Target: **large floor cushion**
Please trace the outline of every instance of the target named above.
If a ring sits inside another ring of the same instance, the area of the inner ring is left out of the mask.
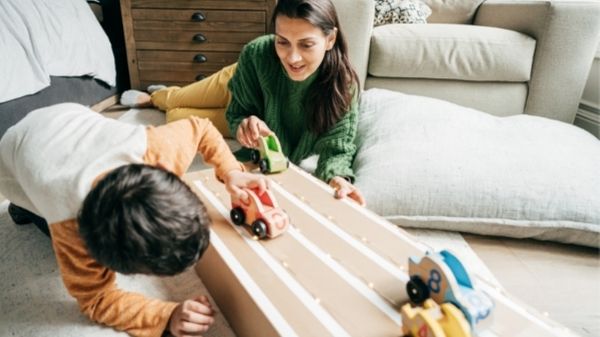
[[[371,89],[363,93],[357,141],[359,147],[355,162],[356,184],[365,194],[367,206],[377,213],[402,226],[440,229],[521,238],[528,237],[598,247],[600,235],[600,141],[587,132],[572,125],[540,117],[524,115],[508,117],[498,117],[440,100],[379,89]]]

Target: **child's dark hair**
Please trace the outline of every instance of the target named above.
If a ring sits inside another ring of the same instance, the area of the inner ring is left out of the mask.
[[[190,188],[177,176],[163,169],[141,164],[132,164],[119,167],[106,175],[88,194],[78,215],[79,230],[90,254],[101,264],[115,271],[126,274],[139,273],[161,275],[174,275],[183,271],[200,257],[209,244],[209,233],[208,226],[210,222],[203,204]]]
[[[325,35],[332,34],[337,27],[337,34],[335,43],[332,49],[326,52],[320,70],[318,77],[311,87],[306,102],[310,102],[311,106],[308,118],[308,128],[317,134],[325,133],[344,117],[351,105],[355,94],[360,88],[358,77],[349,60],[347,43],[341,30],[338,17],[334,6],[330,0],[279,0],[274,10],[272,18],[272,26],[275,26],[277,17],[281,15],[295,19],[303,19],[320,29]]]

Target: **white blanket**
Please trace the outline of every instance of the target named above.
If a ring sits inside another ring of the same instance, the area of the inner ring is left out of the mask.
[[[111,86],[116,84],[116,70],[110,42],[86,2],[81,0],[1,0],[0,5],[0,85],[0,103],[37,92],[50,85],[50,76],[90,76],[100,80]]]

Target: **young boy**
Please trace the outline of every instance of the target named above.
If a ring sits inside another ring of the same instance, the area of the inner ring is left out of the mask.
[[[66,103],[35,110],[5,133],[0,142],[0,192],[13,203],[47,219],[56,257],[64,282],[70,294],[76,298],[83,313],[94,320],[136,336],[159,336],[168,330],[173,336],[196,335],[207,330],[213,321],[213,311],[206,297],[175,303],[150,299],[120,290],[115,285],[115,272],[172,275],[179,273],[197,261],[208,245],[210,220],[201,201],[179,177],[185,173],[197,152],[201,153],[205,161],[214,166],[217,178],[223,182],[231,194],[246,198],[243,187],[266,188],[266,182],[262,176],[247,173],[235,159],[221,136],[208,120],[193,117],[158,127],[146,127],[126,124],[100,115],[81,105]]]

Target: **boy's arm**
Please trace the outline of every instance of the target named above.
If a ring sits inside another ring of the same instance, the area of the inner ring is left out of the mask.
[[[147,127],[147,141],[148,145],[144,160],[146,164],[160,167],[181,176],[187,171],[197,153],[200,152],[205,162],[215,167],[216,176],[223,182],[227,172],[234,170],[244,171],[243,165],[236,160],[222,136],[208,119],[193,116],[188,118],[156,127]]]
[[[79,235],[78,224],[74,219],[50,225],[51,238],[58,265],[65,285],[70,294],[77,299],[82,312],[91,319],[126,332],[134,336],[160,336],[166,328],[172,313],[178,303],[145,298],[143,295],[127,292],[117,289],[115,282],[115,273],[99,264],[89,255],[84,243]]]

